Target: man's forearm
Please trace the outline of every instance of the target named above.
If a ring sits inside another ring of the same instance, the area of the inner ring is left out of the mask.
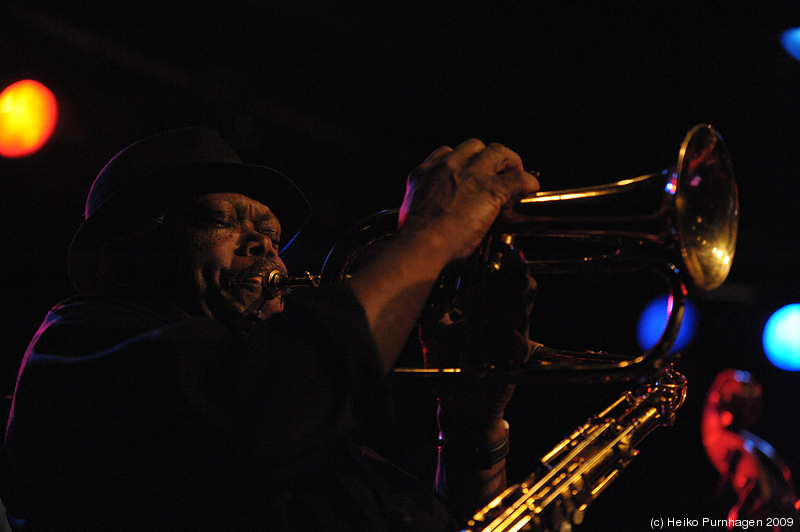
[[[350,282],[351,288],[363,307],[366,314],[370,329],[381,356],[385,370],[389,371],[399,355],[415,325],[432,287],[448,260],[439,243],[423,234],[413,233],[407,236],[402,234],[388,244],[381,254],[353,276]]]

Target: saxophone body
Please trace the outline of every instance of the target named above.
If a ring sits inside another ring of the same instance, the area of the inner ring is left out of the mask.
[[[566,532],[582,522],[586,509],[619,475],[638,453],[636,446],[656,428],[673,424],[676,410],[683,404],[686,393],[686,378],[669,366],[662,369],[650,382],[634,392],[627,391],[603,411],[593,416],[542,458],[542,467],[522,482],[509,487],[471,518],[463,532],[494,532],[507,531]]]

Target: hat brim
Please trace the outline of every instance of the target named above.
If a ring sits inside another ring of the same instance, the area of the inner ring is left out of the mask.
[[[311,212],[309,203],[297,186],[288,177],[268,167],[243,163],[203,162],[168,168],[149,176],[143,176],[137,181],[118,191],[95,210],[79,227],[71,243],[68,256],[68,274],[75,288],[81,293],[89,292],[94,284],[93,279],[101,258],[100,249],[115,221],[119,220],[121,212],[134,203],[131,198],[137,198],[140,202],[149,198],[154,202],[170,197],[188,198],[204,194],[219,192],[240,193],[265,205],[274,213],[281,225],[282,233],[282,250],[286,249],[309,219]]]

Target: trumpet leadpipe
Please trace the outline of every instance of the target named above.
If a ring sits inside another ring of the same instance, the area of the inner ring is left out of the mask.
[[[263,283],[264,289],[268,291],[274,298],[287,293],[294,288],[303,287],[319,287],[320,281],[320,276],[311,274],[307,271],[298,276],[291,276],[280,270],[274,270],[264,277]]]

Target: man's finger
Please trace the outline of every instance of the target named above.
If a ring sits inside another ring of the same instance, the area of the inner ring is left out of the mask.
[[[435,150],[430,154],[426,158],[420,166],[434,163],[441,159],[454,150],[449,146],[441,146]]]

